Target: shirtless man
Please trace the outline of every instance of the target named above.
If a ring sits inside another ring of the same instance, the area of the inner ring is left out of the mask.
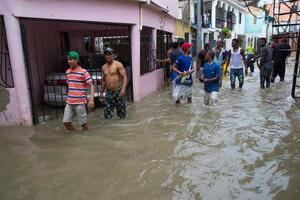
[[[107,120],[113,118],[114,108],[116,108],[118,116],[123,120],[126,116],[126,103],[125,96],[127,84],[127,77],[126,72],[123,65],[119,62],[114,59],[114,53],[112,48],[106,48],[104,54],[105,54],[106,64],[102,66],[103,77],[101,86],[100,97],[100,101],[104,103],[104,116]],[[103,94],[106,89],[105,99]]]

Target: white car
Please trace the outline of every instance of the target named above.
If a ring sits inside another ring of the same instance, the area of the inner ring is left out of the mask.
[[[65,73],[50,73],[46,78],[44,85],[44,100],[48,105],[61,107],[65,105],[66,104],[67,94],[67,86],[66,77]],[[98,99],[100,95],[101,79],[102,79],[101,72],[97,71],[91,71],[89,72],[93,80],[95,90],[94,97]],[[89,98],[90,94],[90,92],[88,89],[87,98]]]

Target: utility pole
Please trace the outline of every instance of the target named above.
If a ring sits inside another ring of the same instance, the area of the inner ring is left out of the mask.
[[[202,33],[201,35],[202,29],[202,6],[203,0],[197,0],[197,41],[196,45],[197,53],[201,50],[202,40]]]

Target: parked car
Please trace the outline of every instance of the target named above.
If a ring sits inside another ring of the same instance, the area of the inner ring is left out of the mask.
[[[67,60],[65,58],[60,65],[61,67],[54,72],[49,74],[46,78],[44,82],[44,100],[48,105],[60,107],[64,106],[66,104],[67,94],[67,81],[65,72],[68,68]],[[81,56],[80,59],[81,64],[90,74],[94,83],[95,93],[94,92],[95,103],[100,102],[98,101],[100,94],[100,90],[102,77],[102,73],[100,68],[105,62],[104,55],[96,55],[94,56]],[[87,93],[87,98],[91,97],[89,89]]]
[[[56,73],[52,73],[47,76],[44,85],[44,91],[45,91],[44,96],[44,100],[48,105],[55,106],[59,106],[57,107],[63,106],[66,104],[67,94],[67,86],[66,77],[65,73],[61,73],[57,72]],[[97,100],[98,99],[100,95],[101,81],[102,77],[100,72],[95,72],[91,71],[89,72],[93,80],[95,91],[94,96]],[[91,97],[90,96],[90,91],[88,90],[87,94],[87,98]]]

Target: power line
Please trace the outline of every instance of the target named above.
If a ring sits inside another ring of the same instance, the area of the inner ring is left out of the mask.
[[[251,9],[250,9],[248,4],[247,4],[246,0],[244,0],[244,2],[248,10],[253,17],[257,19],[261,19],[265,18],[265,16],[259,17],[258,17],[254,14],[252,13]],[[265,12],[268,13],[269,13],[269,11]]]

